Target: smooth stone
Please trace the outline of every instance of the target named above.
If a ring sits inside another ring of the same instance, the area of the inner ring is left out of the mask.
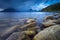
[[[60,23],[59,25],[55,25],[47,28],[39,32],[33,39],[34,40],[60,40]]]

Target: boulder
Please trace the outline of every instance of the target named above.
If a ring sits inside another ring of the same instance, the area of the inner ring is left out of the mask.
[[[25,22],[29,23],[36,22],[34,19],[29,19]]]
[[[52,15],[48,15],[50,16],[46,16],[44,19],[44,21],[51,20],[55,19],[54,18],[54,16]]]
[[[33,39],[34,40],[60,40],[60,25],[55,25],[50,27],[49,27],[39,32]]]
[[[54,14],[54,18],[57,19],[59,19],[60,18],[60,14]]]
[[[7,38],[6,40],[30,40],[30,38],[23,32],[16,32],[14,33]]]
[[[57,22],[57,20],[48,20],[48,21],[41,23],[46,27],[47,27],[57,24],[54,22]]]
[[[55,15],[50,15],[45,17],[43,23],[42,24],[46,27],[52,26],[56,24],[60,24],[60,17],[59,19],[60,15],[60,14],[53,14]]]
[[[60,14],[58,16],[60,19]]]
[[[34,31],[22,31],[27,35],[35,35],[36,32]]]
[[[53,23],[60,24],[60,18],[58,19]]]
[[[36,31],[23,31],[30,39],[31,40],[32,40],[35,35],[36,35]]]
[[[21,27],[19,27],[20,31],[21,29],[25,31],[26,30],[32,28],[33,30],[36,26],[36,22],[31,22],[33,23],[26,24]]]

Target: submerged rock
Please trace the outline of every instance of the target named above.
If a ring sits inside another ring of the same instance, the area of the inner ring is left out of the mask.
[[[33,39],[34,40],[60,40],[60,25],[56,25],[49,27],[43,30],[36,35]]]

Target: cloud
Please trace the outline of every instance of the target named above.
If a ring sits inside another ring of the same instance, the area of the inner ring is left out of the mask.
[[[0,9],[0,11],[3,11],[5,9]]]
[[[60,0],[56,1],[58,0],[48,0],[50,1],[46,0],[42,0],[40,3],[33,6],[32,5],[32,10],[40,11],[41,10],[44,8],[45,8],[50,5],[57,3],[59,3],[60,1]]]
[[[13,8],[23,11],[27,10],[31,8],[31,6],[35,4],[36,0],[0,0],[0,8],[3,9],[9,8]]]
[[[27,1],[23,3],[17,7],[15,7],[15,9],[23,11],[28,11],[30,8],[31,10],[31,8],[35,3],[32,1]]]
[[[42,4],[38,4],[40,5],[33,6],[32,9],[33,10],[39,11],[40,10],[48,6],[49,5]]]
[[[10,8],[14,8],[21,11],[28,11],[30,9],[37,10],[37,11],[43,8],[44,8],[49,5],[52,4],[59,2],[60,2],[60,0],[56,1],[58,0],[0,0],[0,8],[3,9]]]

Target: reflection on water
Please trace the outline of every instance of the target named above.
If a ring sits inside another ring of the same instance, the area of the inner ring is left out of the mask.
[[[10,13],[4,12],[0,12],[0,32],[4,29],[9,28],[13,25],[15,25],[20,23],[21,26],[23,24],[21,19],[32,18],[36,18],[36,19],[38,23],[42,22],[44,17],[48,15],[57,14],[54,12],[8,12]]]

